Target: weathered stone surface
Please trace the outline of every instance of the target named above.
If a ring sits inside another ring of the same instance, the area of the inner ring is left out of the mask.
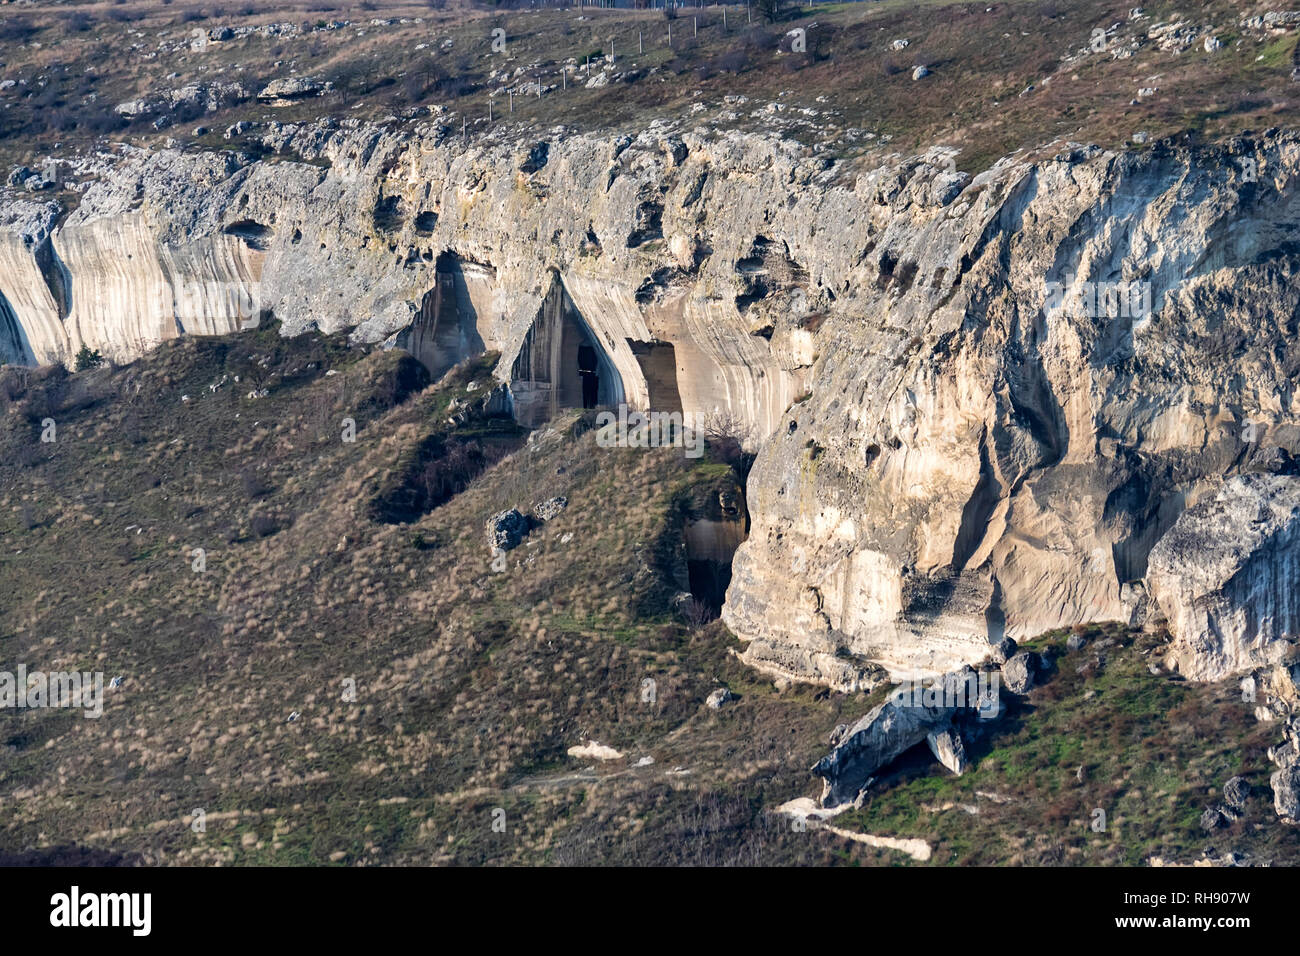
[[[1142,607],[1142,592],[1124,585],[1146,576],[1151,547],[1227,473],[1299,451],[1297,361],[1289,355],[1283,323],[1261,316],[1268,300],[1287,316],[1300,301],[1280,252],[1273,267],[1222,237],[1259,228],[1247,245],[1270,249],[1296,226],[1261,211],[1229,182],[1231,159],[1168,155],[1150,162],[1078,152],[1072,161],[1026,169],[998,166],[968,184],[948,206],[934,209],[920,199],[923,172],[880,188],[886,206],[870,260],[878,264],[878,295],[860,287],[852,315],[834,309],[819,335],[812,395],[792,409],[759,453],[747,490],[753,525],[737,554],[724,621],[766,657],[793,646],[805,662],[840,648],[899,672],[940,672],[980,658],[1001,635],[1023,638],[1081,623],[1132,620]],[[1043,282],[1067,281],[1066,271],[1101,279],[1103,265],[1124,282],[1144,268],[1152,299],[1149,315],[1054,307]],[[809,586],[821,592],[823,623],[804,611],[798,595]],[[1266,585],[1268,605],[1281,612],[1295,586]],[[1248,524],[1226,530],[1219,546],[1236,548],[1253,534]],[[1238,343],[1251,357],[1243,363],[1208,345],[1210,340]],[[1284,194],[1294,195],[1298,154],[1287,148]]]
[[[556,496],[540,503],[534,507],[533,514],[542,521],[551,521],[565,510],[568,504],[567,498],[563,496]]]
[[[519,546],[529,531],[528,519],[516,509],[509,509],[492,516],[487,523],[486,530],[489,547],[495,550],[509,551]]]
[[[929,733],[926,738],[929,748],[939,762],[950,771],[957,775],[963,774],[968,765],[964,744],[959,734],[953,730],[949,729],[941,731]]]
[[[852,802],[877,771],[911,747],[949,729],[955,714],[974,705],[975,701],[968,691],[974,680],[974,672],[965,669],[939,677],[932,696],[897,691],[848,728],[832,751],[811,769],[825,780],[821,803],[826,808]],[[967,705],[960,708],[953,703],[961,701]]]
[[[1284,475],[1251,474],[1232,477],[1183,513],[1152,550],[1146,579],[1166,616],[1174,639],[1166,662],[1191,679],[1213,680],[1277,661],[1293,650],[1295,637],[1300,636],[1300,602],[1296,586],[1300,579],[1300,478]]]
[[[1002,678],[1003,684],[1009,692],[1019,695],[1026,694],[1033,687],[1037,674],[1037,663],[1036,656],[1028,652],[1019,652],[1007,661],[1002,670]]]
[[[70,359],[83,344],[121,361],[180,333],[234,332],[274,313],[286,333],[349,330],[358,343],[402,339],[439,366],[489,348],[503,353],[497,378],[511,382],[544,308],[563,305],[586,322],[628,404],[644,409],[666,400],[652,346],[670,345],[681,408],[735,415],[759,453],[747,489],[751,533],[737,551],[723,619],[747,645],[746,660],[778,676],[848,689],[870,686],[877,671],[941,673],[983,658],[995,642],[1089,622],[1134,620],[1145,576],[1179,637],[1183,674],[1208,676],[1267,659],[1293,612],[1294,570],[1251,521],[1226,524],[1220,548],[1241,550],[1244,574],[1204,586],[1228,647],[1209,634],[1210,617],[1150,559],[1154,544],[1234,472],[1286,472],[1300,451],[1296,351],[1286,347],[1300,295],[1294,272],[1300,141],[1291,132],[1215,147],[1120,154],[1072,145],[1045,162],[1001,161],[973,178],[949,168],[949,153],[837,162],[767,134],[650,129],[631,136],[532,134],[527,141],[466,141],[436,114],[427,124],[401,129],[337,119],[242,128],[273,161],[230,150],[130,149],[99,161],[76,209],[33,232],[15,203],[0,211],[0,359],[36,363]],[[1053,283],[1139,282],[1136,310],[1054,296]],[[1243,189],[1237,160],[1248,156],[1269,173]],[[1274,617],[1252,623],[1239,588]]]

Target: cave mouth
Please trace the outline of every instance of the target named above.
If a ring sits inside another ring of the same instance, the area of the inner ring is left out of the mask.
[[[418,311],[404,337],[398,340],[428,371],[435,382],[462,360],[484,353],[486,347],[478,330],[478,316],[474,306],[462,260],[452,252],[443,252],[436,259],[434,268],[435,284],[423,297]]]
[[[274,236],[274,231],[271,227],[252,220],[246,219],[232,223],[224,228],[224,234],[240,239],[251,249],[265,252]]]
[[[734,555],[748,535],[748,520],[743,491],[739,485],[718,488],[716,495],[697,512],[698,517],[684,523],[682,530],[688,588],[695,600],[707,606],[716,617],[722,610],[731,581]]]
[[[731,563],[710,559],[688,559],[687,563],[689,584],[689,591],[695,599],[708,607],[714,616],[719,615],[725,601],[726,593],[731,581],[732,571]]]
[[[527,427],[536,427],[553,417],[562,409],[614,407],[625,400],[622,379],[609,356],[557,278],[552,285],[526,335],[512,366],[511,390],[516,420]]]

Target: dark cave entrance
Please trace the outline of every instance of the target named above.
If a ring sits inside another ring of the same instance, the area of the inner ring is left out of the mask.
[[[599,380],[598,357],[595,349],[591,345],[581,344],[578,350],[578,370],[582,385],[582,408],[587,409],[595,408],[598,400],[599,392]]]
[[[726,593],[731,581],[731,563],[710,559],[688,559],[689,591],[695,599],[706,605],[715,616],[720,613],[725,600]]]
[[[477,328],[477,316],[471,300],[461,260],[454,253],[444,252],[436,260],[434,286],[423,296],[420,307],[403,343],[413,356],[425,366],[433,380],[438,380],[451,368],[468,357],[484,352],[484,344]]]
[[[527,427],[536,427],[563,409],[613,407],[625,400],[623,383],[607,352],[556,277],[523,341],[511,370],[511,389],[516,420]]]

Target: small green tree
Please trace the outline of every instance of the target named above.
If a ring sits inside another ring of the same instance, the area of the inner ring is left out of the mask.
[[[75,358],[74,370],[80,372],[98,367],[103,364],[103,359],[99,350],[91,350],[88,346],[83,345]]]
[[[785,4],[784,0],[754,0],[754,6],[760,16],[770,23],[774,23],[785,15]]]

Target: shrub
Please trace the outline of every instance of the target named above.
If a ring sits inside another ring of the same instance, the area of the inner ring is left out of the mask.
[[[273,489],[251,468],[245,468],[240,473],[240,480],[243,489],[248,498],[253,499],[263,497]]]
[[[265,538],[275,534],[281,529],[277,521],[273,518],[267,515],[260,514],[253,517],[250,524],[251,530],[255,537],[260,538]]]
[[[103,364],[103,359],[99,350],[91,350],[88,346],[83,345],[75,357],[75,361],[74,370],[80,372],[99,367]]]

